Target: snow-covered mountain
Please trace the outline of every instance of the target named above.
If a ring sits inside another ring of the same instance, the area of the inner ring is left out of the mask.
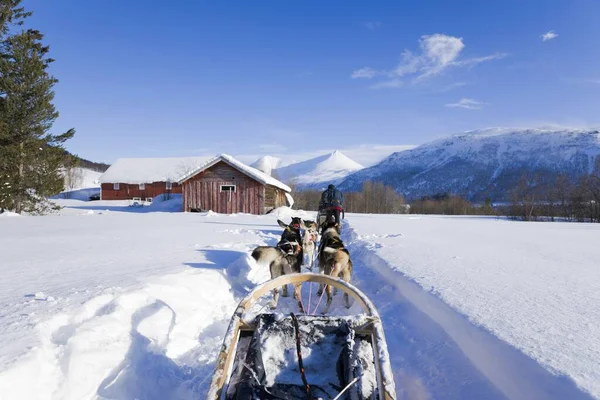
[[[280,158],[271,156],[264,156],[252,164],[251,166],[269,175],[272,175],[272,171],[277,168],[282,164],[282,160]]]
[[[337,184],[350,174],[364,168],[363,166],[344,155],[340,151],[336,151],[307,160],[275,169],[273,175],[284,182],[290,184],[294,184],[300,189],[323,189],[330,183]]]
[[[414,149],[393,154],[376,165],[362,170],[347,177],[341,184],[342,190],[358,190],[364,182],[369,180],[384,183],[392,186],[409,198],[417,198],[422,196],[445,192],[459,194],[473,200],[481,200],[489,195],[495,201],[508,198],[510,192],[524,173],[534,172],[550,180],[559,174],[566,174],[575,179],[585,173],[592,171],[596,158],[600,153],[600,132],[596,130],[565,130],[492,128],[478,131],[472,131],[427,143]]]

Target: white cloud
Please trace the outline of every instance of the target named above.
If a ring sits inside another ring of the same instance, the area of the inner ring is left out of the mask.
[[[361,68],[352,72],[352,79],[362,78],[365,79],[370,79],[380,74],[379,72],[369,67],[364,67],[366,68]]]
[[[395,88],[399,88],[405,85],[404,84],[400,79],[390,79],[392,80],[382,81],[374,84],[369,87],[369,88],[374,89]]]
[[[367,29],[372,30],[374,30],[380,28],[382,25],[382,23],[378,21],[367,21],[369,22],[365,22],[364,25]]]
[[[504,58],[509,55],[506,53],[502,53],[498,52],[487,56],[472,58],[455,62],[453,65],[458,66],[470,66],[478,64],[483,62],[495,60]]]
[[[555,33],[555,32],[551,30],[541,35],[540,36],[544,42],[547,41],[551,40],[557,37],[559,35]]]
[[[402,54],[401,61],[397,67],[389,71],[380,71],[367,67],[356,70],[352,73],[352,79],[360,78],[371,79],[377,76],[386,76],[393,79],[394,86],[386,86],[385,82],[381,83],[382,87],[398,87],[402,86],[395,80],[402,77],[411,77],[413,83],[418,83],[428,78],[441,74],[446,70],[452,67],[456,68],[461,67],[471,67],[484,62],[500,59],[506,57],[507,53],[496,53],[486,56],[464,59],[459,58],[465,46],[463,42],[463,38],[440,34],[422,35],[419,41],[420,51],[416,54],[406,49]],[[377,84],[370,87],[379,85]]]
[[[452,103],[444,105],[447,107],[462,108],[466,109],[475,110],[482,109],[488,103],[481,102],[473,99],[463,98],[456,103]]]
[[[441,89],[440,88],[440,92],[447,92],[467,85],[467,83],[465,82],[455,82]]]

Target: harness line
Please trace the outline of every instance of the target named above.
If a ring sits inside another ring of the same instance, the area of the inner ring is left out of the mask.
[[[290,313],[295,330],[295,334],[297,354],[298,358],[299,369],[301,374],[301,378],[305,386],[308,397],[309,400],[313,400],[312,392],[309,384],[306,378],[305,373],[301,351],[300,338],[300,331],[296,315],[292,312]]]

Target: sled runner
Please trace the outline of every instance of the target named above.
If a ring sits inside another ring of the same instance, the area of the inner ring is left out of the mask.
[[[345,212],[341,206],[334,206],[329,208],[321,209],[317,212],[317,224],[320,233],[325,222],[326,222],[329,215],[333,215],[337,212],[340,218],[338,222],[340,225],[340,230],[342,221],[341,221],[345,216]]]
[[[257,287],[239,303],[228,328],[217,361],[207,398],[211,400],[224,399],[230,400],[253,399],[368,399],[396,400],[395,388],[381,320],[371,301],[355,287],[341,280],[321,274],[302,273],[281,276]],[[273,289],[284,285],[310,282],[330,285],[351,297],[363,309],[361,314],[345,316],[277,314],[269,312],[256,312],[251,311],[261,297],[270,294]]]

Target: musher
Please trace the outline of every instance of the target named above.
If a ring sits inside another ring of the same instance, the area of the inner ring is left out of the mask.
[[[322,193],[319,205],[319,227],[321,228],[324,222],[330,220],[332,216],[335,218],[335,222],[339,224],[341,223],[340,214],[344,215],[343,202],[343,195],[341,191],[336,188],[333,184],[329,184],[327,189]]]

